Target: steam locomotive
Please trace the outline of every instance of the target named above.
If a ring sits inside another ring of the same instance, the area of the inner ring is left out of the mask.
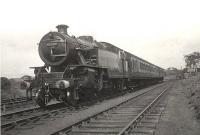
[[[104,96],[107,94],[111,94],[115,92],[122,91],[125,89],[130,89],[137,85],[147,84],[152,83],[158,82],[163,80],[164,73],[163,69],[121,49],[109,43],[105,42],[98,42],[94,40],[92,36],[81,36],[76,38],[75,36],[69,36],[67,32],[68,26],[66,25],[57,25],[57,32],[50,32],[43,36],[39,43],[38,52],[45,65],[41,67],[34,67],[35,78],[40,84],[40,88],[36,94],[36,101],[39,106],[45,106],[50,100],[54,98],[69,105],[76,105],[80,102],[88,99],[89,98],[96,98],[99,96]]]

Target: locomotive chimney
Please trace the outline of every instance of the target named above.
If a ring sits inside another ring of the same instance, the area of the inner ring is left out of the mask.
[[[66,25],[59,25],[55,27],[59,30],[57,31],[60,32],[60,33],[68,35],[67,30],[68,26]]]

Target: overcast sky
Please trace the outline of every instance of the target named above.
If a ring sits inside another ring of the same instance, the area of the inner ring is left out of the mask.
[[[0,24],[0,35],[1,57],[1,76],[12,77],[20,77],[25,74],[33,75],[33,70],[29,69],[29,67],[36,66],[41,66],[44,64],[40,59],[38,52],[37,45],[44,34],[50,31],[55,31],[58,24],[65,24],[69,26],[68,31],[70,35],[80,36],[81,35],[91,35],[98,41],[104,41],[110,43],[161,67],[166,68],[170,67],[183,68],[185,64],[183,55],[196,51],[200,51],[200,2],[191,0],[124,0],[42,0],[2,0],[0,3],[0,15],[1,19]]]

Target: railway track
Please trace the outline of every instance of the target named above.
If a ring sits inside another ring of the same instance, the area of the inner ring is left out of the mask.
[[[157,119],[155,118],[160,116],[160,113],[155,112],[151,111],[159,100],[164,95],[167,90],[171,88],[171,83],[170,86],[165,86],[161,88],[157,89],[151,90],[151,92],[147,92],[137,96],[138,97],[131,98],[123,102],[103,111],[95,114],[92,116],[79,121],[67,127],[52,134],[50,135],[91,135],[102,134],[100,135],[115,134],[121,135],[128,134],[139,134],[152,133],[152,130],[148,130],[148,131],[143,129],[139,130],[139,123],[144,122],[142,120],[146,115],[145,119],[146,118],[152,118],[150,122],[158,120],[158,117]],[[151,113],[150,114],[146,116],[147,113]],[[148,121],[147,124],[148,126]]]
[[[48,118],[55,115],[59,112],[63,112],[63,113],[67,111],[69,112],[73,110],[71,108],[63,107],[65,105],[61,103],[56,103],[54,104],[48,105],[46,108],[34,107],[30,109],[26,109],[21,111],[18,111],[7,114],[1,115],[1,128],[4,132],[5,131],[12,129],[16,127],[18,127],[29,124],[33,124],[40,120],[47,118]],[[55,109],[56,108],[58,109]]]
[[[91,101],[89,102],[85,102],[81,104],[80,105],[78,108],[66,106],[64,103],[57,103],[49,105],[44,108],[38,107],[34,107],[30,109],[25,109],[20,111],[16,111],[8,114],[5,114],[1,115],[1,128],[3,131],[7,131],[17,127],[21,127],[25,125],[28,126],[26,125],[36,124],[36,122],[43,120],[48,120],[48,118],[54,118],[59,117],[56,115],[59,115],[63,113],[71,114],[87,108],[87,106],[94,104],[92,103],[97,101]],[[110,97],[104,97],[98,100],[104,101],[102,100],[107,99]],[[113,96],[113,97],[118,96],[120,95],[118,94],[114,95]]]
[[[11,110],[16,108],[23,107],[27,104],[33,104],[34,102],[35,101],[31,100],[34,99],[34,97],[31,99],[26,99],[28,98],[26,97],[20,97],[22,98],[9,99],[5,99],[1,101],[1,107],[0,105],[2,113],[5,114],[7,110]]]
[[[3,132],[4,133],[10,130],[17,128],[21,128],[25,126],[31,126],[33,127],[38,124],[39,121],[48,121],[50,117],[51,118],[58,118],[63,115],[71,115],[80,111],[80,110],[87,109],[87,106],[91,106],[89,105],[85,105],[88,103],[86,103],[82,106],[86,106],[85,108],[83,107],[78,108],[80,109],[72,108],[70,106],[70,108],[58,103],[58,104],[53,105],[49,105],[47,108],[43,109],[39,107],[35,107],[31,109],[26,109],[22,111],[15,112],[8,114],[2,115],[1,118],[2,122],[1,123],[1,128]],[[156,87],[149,90],[150,91],[158,87],[161,87],[159,86]],[[141,93],[141,95],[143,94],[145,93]],[[162,85],[164,85],[163,83]]]
[[[26,102],[28,100],[27,97],[21,97],[17,98],[7,99],[2,99],[1,102],[1,104],[9,104],[21,102]],[[35,96],[32,96],[32,100],[34,97]],[[29,98],[29,100],[30,100],[30,99]]]
[[[91,101],[89,102],[85,102],[82,104],[77,108],[67,106],[63,103],[57,103],[49,105],[44,108],[36,107],[34,107],[30,109],[25,109],[20,111],[16,111],[8,114],[5,114],[1,115],[1,128],[3,131],[7,131],[16,127],[21,127],[25,125],[31,124],[35,124],[37,121],[44,120],[48,120],[48,118],[52,117],[56,118],[58,114],[66,113],[70,114],[76,112],[80,110],[87,109],[84,107],[89,106],[96,101],[91,102]],[[109,97],[104,97],[104,99],[107,99]],[[103,98],[99,100],[102,100],[103,102]]]
[[[165,99],[167,97],[160,97],[163,99],[161,99],[149,108],[141,116],[141,117],[136,118],[133,122],[131,126],[127,128],[125,132],[131,134],[135,135],[140,134],[145,134],[154,135],[155,133],[157,123],[158,125],[159,120],[167,105],[167,103]],[[121,135],[124,133],[122,131]]]
[[[24,100],[28,99],[25,97],[20,97],[22,98],[17,98],[7,99],[3,99],[1,100],[1,104],[6,104],[4,103],[15,101]]]

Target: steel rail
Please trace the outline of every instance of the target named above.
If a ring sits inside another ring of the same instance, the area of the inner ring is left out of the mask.
[[[14,109],[20,105],[28,104],[26,105],[31,104],[35,103],[34,102],[34,100],[32,99],[27,99],[27,97],[21,97],[23,98],[10,99],[6,99],[2,100],[0,106],[1,110],[3,113],[4,115],[7,110],[11,110]],[[33,96],[32,98],[34,98]]]
[[[26,109],[18,111],[14,111],[10,113],[4,114],[3,113],[0,117],[8,117],[14,115],[19,115],[20,113],[24,113],[29,112],[40,109],[40,107],[36,106],[38,107],[34,107],[30,109]]]
[[[7,128],[5,127],[11,128],[16,126],[21,123],[29,122],[38,120],[45,116],[52,116],[52,114],[58,114],[59,112],[63,112],[64,110],[68,110],[69,112],[67,113],[74,113],[72,112],[76,109],[73,107],[67,106],[65,106],[63,107],[49,111],[50,112],[45,112],[40,114],[35,115],[20,119],[11,121],[11,122],[6,123],[1,125],[1,128]],[[22,110],[23,111],[18,111],[7,114],[0,115],[2,116],[0,117],[12,117],[12,116],[21,114],[21,115],[31,112],[35,113],[32,111],[38,111],[39,114],[39,111],[39,110],[43,108],[39,107],[34,107],[34,108]],[[52,104],[45,107],[47,108],[48,106],[48,108],[53,107],[59,105],[63,105],[61,104],[66,105],[62,103],[54,103],[56,104]],[[84,104],[80,104],[80,105],[84,105],[89,103],[87,102],[82,103]],[[80,109],[80,110],[84,108],[80,108],[78,109],[75,110],[77,111]],[[103,97],[106,98],[108,97]]]
[[[1,105],[7,104],[11,104],[16,102],[20,102],[21,100],[21,102],[26,101],[31,101],[26,99],[28,98],[26,97],[22,97],[20,98],[6,99],[2,99],[1,101]],[[34,98],[34,96],[31,97]]]
[[[9,129],[9,127],[13,127],[25,121],[29,121],[35,119],[35,118],[39,118],[40,116],[42,117],[46,115],[56,113],[56,111],[60,110],[61,112],[63,109],[64,108],[60,108],[56,110],[48,111],[50,112],[41,113],[41,111],[46,111],[41,109],[43,108],[39,107],[34,107],[34,108],[22,110],[22,111],[13,112],[8,114],[1,115],[1,121],[2,119],[2,117],[8,118],[17,115],[15,116],[20,115],[24,116],[23,115],[25,114],[26,116],[29,112],[34,113],[36,113],[33,111],[39,111],[37,112],[42,114],[34,115],[33,113],[33,116],[29,116],[23,119],[22,117],[22,119],[14,120],[13,121],[2,124],[2,121],[1,123],[1,129],[8,127]],[[63,104],[61,103],[56,103],[54,104],[48,105],[47,108],[49,108],[49,109],[54,107],[60,104]]]
[[[19,97],[21,98],[16,98],[6,99],[2,99],[1,102],[2,103],[10,102],[15,101],[27,99],[26,97]]]
[[[128,130],[134,127],[131,126],[137,123],[139,119],[141,119],[144,114],[159,100],[157,99],[161,99],[160,98],[171,86],[167,88],[162,91],[149,105],[141,112],[131,121],[130,121],[128,125],[122,129],[120,133],[116,134],[118,135],[122,135],[127,134]]]
[[[119,106],[132,100],[135,98],[139,97],[146,94],[151,91],[159,87],[162,87],[166,85],[167,84],[164,84],[157,86],[153,88],[151,88],[148,90],[135,96],[128,99],[124,101],[123,101],[120,103],[116,105],[116,104],[111,107],[99,112],[95,113],[91,116],[89,116],[77,122],[76,122],[65,128],[55,132],[50,135],[60,135],[60,133],[65,132],[69,133],[71,131],[72,127],[77,126],[84,122],[88,121],[92,118],[94,118],[101,114],[103,114],[103,113],[118,107]]]
[[[46,118],[59,114],[59,112],[63,112],[64,110],[66,113],[66,110],[72,110],[68,107],[64,107],[62,108],[57,109],[53,110],[52,110],[48,112],[43,113],[39,112],[37,112],[41,114],[32,115],[34,116],[29,116],[23,119],[24,118],[20,119],[11,121],[1,125],[1,129],[6,129],[3,131],[7,131],[7,129],[10,129],[14,127],[20,125],[18,126],[25,125],[27,123],[32,123],[37,121],[43,118]],[[15,112],[8,114],[3,115],[0,117],[8,117],[14,115],[22,114],[25,113],[25,114],[31,112],[36,111],[40,109],[40,107],[36,107],[36,108],[29,109],[16,112]],[[149,92],[150,91],[159,87],[161,87],[167,84],[163,84],[152,88],[151,88],[148,90],[134,97],[119,104],[112,107],[113,108],[114,108],[122,104],[127,102],[132,99]],[[52,106],[54,105],[54,106],[58,104],[60,104],[61,103],[57,103],[57,104],[53,104],[48,106]],[[109,109],[102,111],[104,112],[111,109],[110,107]],[[71,111],[67,112],[70,113],[74,113]],[[84,120],[90,119],[89,118],[89,117],[85,119]],[[101,113],[96,113],[96,115],[100,114]],[[91,116],[90,117],[91,119]],[[65,129],[66,131],[66,128]]]

